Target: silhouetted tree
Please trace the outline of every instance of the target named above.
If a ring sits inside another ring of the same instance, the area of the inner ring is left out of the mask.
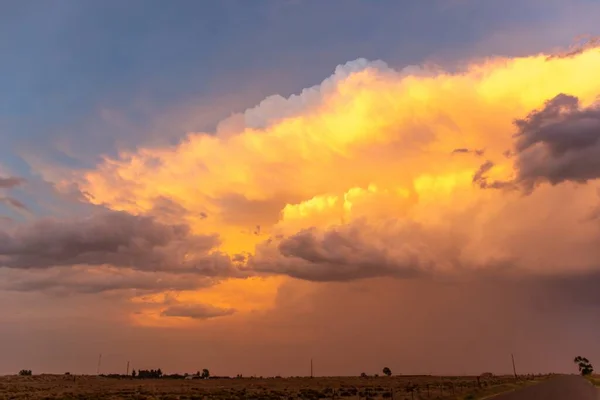
[[[156,370],[152,369],[153,370],[138,370],[137,374],[138,378],[149,379],[157,379],[162,377],[162,372],[160,369]]]
[[[580,372],[581,375],[584,376],[591,375],[594,371],[593,367],[587,358],[579,356],[578,356],[574,358],[574,363],[576,363]]]
[[[391,376],[392,374],[392,372],[390,368],[386,367],[384,367],[382,371],[386,376]]]
[[[202,372],[201,377],[204,379],[208,379],[210,377],[210,373],[208,369],[203,369]]]
[[[32,375],[32,371],[30,370],[21,370],[20,372],[19,370],[19,375],[22,376],[30,376]]]
[[[360,375],[361,378],[367,378],[368,377],[366,373],[362,372]]]
[[[137,370],[133,369],[131,375],[134,379],[135,378],[137,374],[136,375],[136,371]]]

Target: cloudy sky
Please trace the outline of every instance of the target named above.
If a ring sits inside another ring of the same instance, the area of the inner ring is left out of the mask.
[[[98,354],[102,353],[102,372],[123,372],[128,360],[134,368],[161,368],[167,372],[191,372],[208,367],[216,375],[307,375],[312,355],[317,375],[353,375],[379,372],[386,365],[395,373],[471,374],[511,372],[510,354],[514,352],[518,372],[573,372],[576,354],[599,362],[600,296],[600,42],[596,41],[600,3],[590,0],[435,0],[413,1],[321,0],[119,1],[58,0],[47,2],[14,0],[0,6],[0,375],[19,371],[96,373]]]

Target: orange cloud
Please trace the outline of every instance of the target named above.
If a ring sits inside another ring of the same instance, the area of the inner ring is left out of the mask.
[[[514,59],[494,58],[454,73],[425,68],[410,68],[397,72],[382,63],[359,60],[338,67],[333,75],[321,84],[289,98],[273,97],[246,112],[221,123],[217,134],[192,133],[176,147],[140,149],[103,162],[78,182],[94,203],[135,214],[156,214],[160,201],[170,201],[169,221],[189,223],[195,234],[218,233],[222,240],[219,250],[231,254],[245,252],[252,255],[250,264],[260,271],[312,280],[344,280],[368,276],[422,274],[505,269],[540,273],[589,270],[600,255],[593,244],[598,235],[597,225],[581,223],[597,205],[596,181],[579,188],[568,182],[562,185],[542,187],[530,196],[504,190],[485,190],[476,184],[484,172],[488,183],[515,179],[515,165],[505,152],[514,148],[515,119],[522,119],[562,92],[578,98],[583,108],[591,105],[600,93],[600,50],[589,47],[569,57],[551,58],[544,54]],[[282,283],[281,278],[264,278],[272,283],[269,294]],[[243,310],[242,297],[225,305]],[[559,236],[557,232],[568,232],[568,239]],[[485,161],[488,166],[477,175]]]

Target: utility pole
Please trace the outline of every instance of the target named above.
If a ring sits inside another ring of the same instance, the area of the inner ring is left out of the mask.
[[[313,360],[311,357],[310,364],[310,377],[313,378]]]
[[[128,361],[127,361],[127,368],[126,372],[127,370],[126,374],[128,377],[129,373],[129,366],[130,362]]]
[[[100,352],[99,356],[97,368],[97,375],[101,374],[100,373],[100,368],[102,355]]]
[[[515,378],[516,379],[517,379],[517,375],[515,365],[514,356],[511,352],[512,363],[513,367],[513,371]]]

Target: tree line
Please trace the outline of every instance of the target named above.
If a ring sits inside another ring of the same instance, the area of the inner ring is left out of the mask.
[[[231,378],[227,376],[223,377],[211,376],[209,369],[202,369],[202,372],[198,371],[194,374],[172,374],[168,375],[164,374],[160,368],[147,370],[143,369],[137,370],[133,369],[130,375],[112,374],[103,374],[100,376],[115,378],[120,378],[129,377],[140,379],[158,379],[162,378],[179,379],[224,379]],[[586,357],[576,356],[573,361],[578,367],[579,371],[582,376],[587,376],[592,374],[594,370],[592,365]],[[18,375],[23,376],[32,376],[32,370],[23,369],[19,371]],[[391,376],[393,371],[388,367],[384,367],[381,372],[387,376]],[[367,374],[363,372],[359,375],[363,378],[368,378]],[[242,378],[242,374],[238,374],[235,378]],[[64,375],[71,375],[68,372]],[[379,374],[375,374],[376,378]]]

